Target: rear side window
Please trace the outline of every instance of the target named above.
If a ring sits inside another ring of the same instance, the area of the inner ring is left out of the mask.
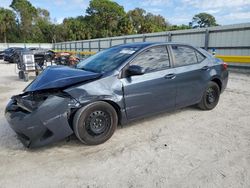
[[[169,56],[166,46],[156,46],[158,47],[153,47],[140,54],[133,60],[131,64],[134,65],[138,65],[144,68],[146,73],[149,72],[157,71],[165,69],[170,67],[170,63]]]
[[[204,56],[199,53],[199,52],[194,49],[187,46],[176,45],[172,45],[172,48],[173,54],[175,58],[175,65],[176,67],[181,66],[183,66],[198,63],[204,60],[205,58]]]

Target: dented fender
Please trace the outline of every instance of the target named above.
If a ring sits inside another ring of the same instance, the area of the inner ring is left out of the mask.
[[[123,124],[127,122],[124,97],[123,86],[122,82],[117,78],[117,74],[112,76],[106,77],[87,83],[65,89],[64,92],[68,93],[71,96],[75,99],[83,106],[96,101],[104,101],[109,102],[112,104],[114,104],[119,107],[119,119],[121,124]]]

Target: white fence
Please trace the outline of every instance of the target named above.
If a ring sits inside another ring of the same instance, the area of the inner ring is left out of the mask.
[[[0,43],[0,51],[4,50],[10,47],[21,47],[26,48],[24,47],[28,48],[31,47],[35,47],[39,48],[37,47],[48,49],[52,49],[52,44],[48,43]]]
[[[205,49],[210,51],[215,48],[216,54],[223,55],[231,55],[250,56],[250,23],[246,23],[244,24],[238,24],[222,26],[212,27],[197,29],[184,30],[174,31],[170,31],[155,33],[134,35],[130,35],[117,37],[95,39],[89,40],[75,41],[63,42],[54,44],[53,48],[57,50],[78,51],[91,51],[95,52],[116,45],[125,43],[138,42],[148,41],[165,42],[176,42],[189,43],[194,45]]]

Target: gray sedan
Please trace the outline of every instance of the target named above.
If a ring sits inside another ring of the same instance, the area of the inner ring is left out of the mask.
[[[82,143],[90,145],[100,144],[108,140],[113,134],[116,129],[118,124],[124,124],[139,118],[196,104],[201,110],[211,110],[217,105],[220,95],[227,85],[228,77],[227,64],[214,57],[202,49],[194,47],[190,45],[173,43],[150,43],[138,43],[119,45],[102,51],[80,62],[76,68],[71,68],[63,66],[56,66],[48,68],[41,74],[29,85],[25,88],[23,93],[12,97],[6,108],[6,117],[11,127],[17,134],[25,146],[30,147],[36,147],[45,145],[65,138],[74,133]]]

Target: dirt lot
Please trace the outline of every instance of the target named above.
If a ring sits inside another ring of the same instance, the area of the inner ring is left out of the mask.
[[[11,95],[20,93],[27,83],[19,80],[15,72],[14,65],[0,63],[0,187],[102,187],[219,187],[250,187],[250,74],[231,73],[228,87],[222,95],[218,106],[212,111],[201,111],[193,107],[185,108],[171,113],[167,113],[133,123],[118,129],[110,140],[104,144],[90,147],[80,144],[75,137],[69,142],[63,141],[42,149],[30,150],[25,149],[16,138],[15,134],[9,127],[4,117],[4,108]]]

